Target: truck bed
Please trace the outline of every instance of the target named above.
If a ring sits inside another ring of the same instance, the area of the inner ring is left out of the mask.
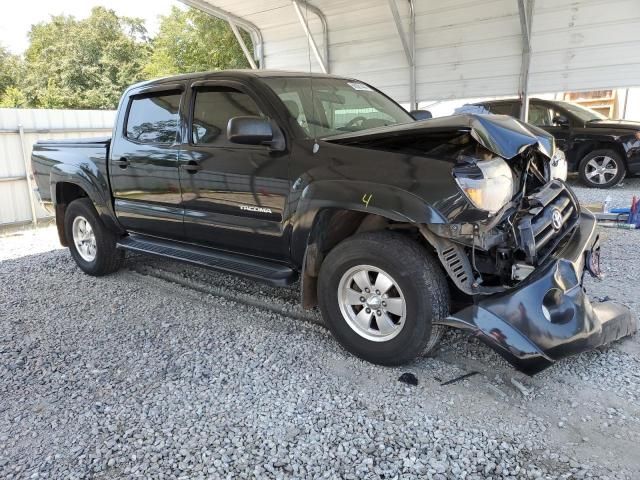
[[[41,140],[34,144],[32,156],[32,168],[36,186],[36,190],[45,206],[52,201],[52,193],[50,189],[51,172],[55,169],[57,173],[63,175],[64,168],[55,168],[60,164],[84,164],[89,171],[96,169],[102,178],[107,178],[107,162],[111,137],[96,137],[94,138],[83,138],[52,140]]]

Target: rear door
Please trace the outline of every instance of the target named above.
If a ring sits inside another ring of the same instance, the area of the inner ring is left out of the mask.
[[[267,146],[242,145],[230,143],[226,135],[229,119],[238,116],[266,116],[270,109],[264,100],[240,81],[218,81],[196,82],[189,91],[190,112],[187,138],[180,154],[180,162],[182,166],[181,183],[185,216],[185,236],[190,241],[217,248],[275,259],[287,259],[288,245],[284,240],[284,215],[289,188],[288,169],[288,154],[284,152],[271,152]]]
[[[180,238],[183,234],[183,214],[178,165],[179,141],[179,115],[183,92],[183,85],[173,84],[153,87],[130,95],[126,104],[122,104],[118,127],[112,145],[109,170],[116,214],[123,226],[129,231],[170,238]]]

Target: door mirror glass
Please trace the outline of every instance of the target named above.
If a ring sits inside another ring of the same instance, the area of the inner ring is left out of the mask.
[[[569,127],[569,121],[567,117],[563,115],[559,114],[557,114],[553,119],[553,125],[558,126],[565,127]]]
[[[269,120],[261,117],[251,116],[238,116],[230,119],[227,128],[227,137],[230,142],[238,144],[251,145],[256,145],[269,144],[273,139],[273,130]]]
[[[416,121],[430,119],[432,118],[432,115],[430,111],[426,110],[414,110],[410,112],[410,114]]]

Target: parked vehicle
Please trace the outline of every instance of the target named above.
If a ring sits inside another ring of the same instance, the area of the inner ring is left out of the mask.
[[[41,199],[55,210],[59,237],[81,269],[94,276],[114,272],[122,265],[125,250],[142,252],[242,275],[282,286],[299,280],[304,307],[319,306],[327,325],[346,349],[369,361],[386,365],[402,364],[434,348],[446,326],[468,329],[524,372],[534,373],[567,355],[590,349],[634,332],[637,326],[627,307],[611,302],[590,302],[581,284],[585,271],[598,276],[600,248],[593,214],[581,210],[572,190],[562,181],[566,173],[565,159],[546,132],[506,116],[457,116],[417,121],[383,93],[360,81],[324,75],[262,71],[231,71],[180,76],[135,85],[124,92],[111,138],[37,142],[31,160]]]
[[[589,187],[602,188],[609,188],[621,182],[626,174],[640,174],[640,122],[624,120],[609,120],[603,115],[591,109],[569,102],[531,98],[529,107],[528,122],[552,134],[558,147],[564,151],[570,171],[578,173],[582,183]],[[520,119],[520,99],[508,99],[476,103],[495,114],[506,114]]]

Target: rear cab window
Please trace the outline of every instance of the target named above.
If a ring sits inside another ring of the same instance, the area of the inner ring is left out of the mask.
[[[514,105],[515,104],[503,102],[501,103],[488,104],[487,106],[491,114],[495,114],[512,116],[516,117]]]
[[[137,143],[150,144],[173,144],[177,139],[179,120],[179,112],[182,93],[176,90],[133,95],[130,99],[125,126],[125,135],[127,139]]]

